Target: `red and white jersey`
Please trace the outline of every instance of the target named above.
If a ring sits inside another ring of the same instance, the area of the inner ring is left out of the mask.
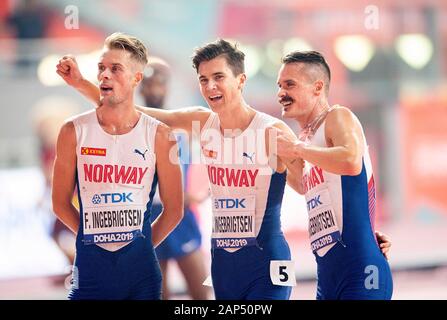
[[[221,131],[219,118],[216,113],[212,113],[205,124],[201,134],[201,145],[203,158],[207,167],[212,197],[213,220],[212,243],[212,248],[222,248],[228,251],[234,251],[244,246],[257,245],[258,237],[267,237],[280,232],[280,209],[285,182],[285,174],[278,174],[270,167],[266,149],[265,132],[266,128],[270,127],[279,120],[261,112],[257,112],[247,128],[243,131],[225,130]]]
[[[375,207],[375,189],[373,172],[366,139],[363,132],[364,151],[362,157],[362,172],[356,176],[339,175],[328,172],[305,160],[303,175],[303,184],[309,217],[309,235],[313,252],[322,258],[337,242],[350,243],[360,240],[362,233],[369,233],[373,230]],[[325,132],[326,119],[324,120],[313,136],[308,142],[314,146],[327,147]]]
[[[76,130],[77,178],[80,206],[80,235],[84,244],[96,244],[109,251],[115,251],[142,235],[143,228],[150,227],[148,216],[151,202],[157,183],[156,175],[155,138],[156,131],[160,122],[142,113],[136,125],[129,133],[118,135],[112,135],[104,131],[98,121],[96,111],[92,110],[72,118]]]

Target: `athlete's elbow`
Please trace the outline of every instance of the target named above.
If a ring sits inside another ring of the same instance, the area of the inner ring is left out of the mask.
[[[171,220],[174,227],[178,225],[181,220],[183,219],[184,215],[184,211],[183,204],[179,204],[179,205],[172,206],[172,207],[168,209],[169,213],[170,220]]]
[[[179,224],[182,219],[183,219],[184,215],[183,207],[178,209],[173,212],[173,226],[174,224],[173,230]]]
[[[345,162],[343,175],[347,175],[352,176],[356,176],[360,174],[362,170],[362,164],[360,159],[360,161],[356,159],[350,159],[350,160]]]
[[[56,217],[59,218],[64,210],[64,205],[61,201],[53,199],[52,204],[52,210]]]
[[[184,207],[182,206],[176,210],[176,218],[178,224],[183,218],[184,216]]]

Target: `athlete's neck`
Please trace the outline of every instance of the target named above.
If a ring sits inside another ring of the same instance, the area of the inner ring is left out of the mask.
[[[225,106],[222,111],[218,113],[220,123],[221,131],[230,129],[234,130],[238,129],[243,131],[249,126],[255,115],[256,111],[252,108],[243,100],[239,104],[232,106]]]
[[[329,104],[327,100],[322,100],[317,102],[311,112],[306,116],[296,119],[299,123],[301,128],[304,129],[308,128],[312,126],[317,122],[319,122],[319,118],[330,108]]]
[[[114,105],[104,104],[96,109],[97,116],[99,123],[104,130],[109,134],[118,135],[127,133],[132,130],[138,122],[140,115],[133,104],[126,103],[128,104],[120,104]]]

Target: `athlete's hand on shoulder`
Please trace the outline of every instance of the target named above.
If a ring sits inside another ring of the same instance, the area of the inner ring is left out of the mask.
[[[75,88],[80,85],[83,79],[82,74],[81,74],[76,60],[74,56],[70,55],[64,55],[59,61],[57,65],[57,69],[56,73],[69,85]]]
[[[389,256],[389,252],[392,244],[390,238],[386,235],[380,232],[381,231],[376,231],[375,233],[377,240],[378,243],[382,253],[388,261]]]

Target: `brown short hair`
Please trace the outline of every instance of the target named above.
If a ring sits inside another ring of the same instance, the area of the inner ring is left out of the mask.
[[[295,51],[288,54],[282,58],[282,63],[286,64],[298,62],[296,63],[302,63],[321,66],[330,82],[331,76],[331,72],[329,66],[326,61],[324,57],[320,52],[314,51]]]
[[[239,50],[236,44],[232,44],[229,42],[222,39],[217,39],[216,41],[209,43],[202,47],[196,48],[194,54],[192,58],[193,66],[197,73],[201,63],[205,61],[209,61],[222,55],[226,60],[229,66],[232,71],[234,76],[238,75],[245,72],[244,63],[245,54]]]
[[[148,62],[148,50],[140,40],[133,36],[128,35],[120,32],[115,32],[109,36],[105,39],[104,46],[109,49],[117,49],[124,50],[131,53],[131,58],[141,64],[145,67]]]
[[[282,64],[299,63],[303,63],[309,66],[314,66],[318,67],[322,71],[325,78],[325,92],[328,96],[330,82],[331,78],[331,73],[330,68],[326,61],[324,57],[320,52],[314,51],[295,51],[285,55],[282,59]]]

